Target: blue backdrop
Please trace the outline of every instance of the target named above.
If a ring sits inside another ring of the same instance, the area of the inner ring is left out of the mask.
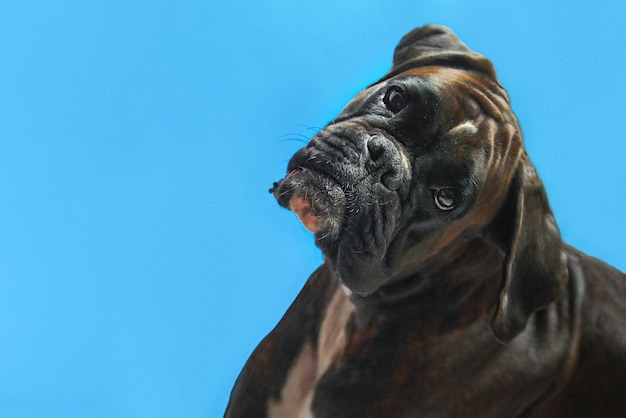
[[[530,155],[544,179],[564,237],[572,244],[625,270],[624,221],[626,170],[624,53],[626,1],[528,0],[512,3],[499,0],[375,1],[235,1],[187,0],[33,1],[0,2],[0,417],[214,417],[222,415],[232,384],[252,349],[280,318],[309,275],[323,261],[310,236],[291,213],[279,208],[266,189],[282,176],[289,156],[338,112],[353,95],[389,69],[394,46],[405,32],[424,23],[448,24],[472,48],[491,58],[520,118]]]

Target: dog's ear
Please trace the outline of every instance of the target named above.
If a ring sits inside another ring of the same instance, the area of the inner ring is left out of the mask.
[[[390,78],[412,68],[428,66],[436,66],[460,69],[478,72],[497,82],[497,78],[492,63],[484,56],[472,51],[448,28],[444,26],[430,25],[417,28],[405,35],[395,49],[392,68],[380,81]]]
[[[528,318],[534,312],[546,306],[558,298],[566,282],[566,270],[560,234],[548,202],[544,188],[528,158],[524,155],[521,159],[512,181],[507,198],[494,223],[494,238],[502,247],[505,253],[505,260],[498,304],[492,323],[492,329],[496,338],[503,343],[508,342],[525,329]]]

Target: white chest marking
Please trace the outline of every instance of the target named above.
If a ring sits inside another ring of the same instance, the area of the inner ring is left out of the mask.
[[[328,367],[336,358],[342,354],[347,341],[346,336],[346,325],[349,318],[354,310],[354,306],[347,296],[348,292],[341,284],[333,296],[333,297],[327,309],[326,314],[320,328],[318,347],[317,378],[321,377]]]
[[[298,357],[293,364],[281,393],[281,399],[277,401],[270,399],[268,407],[268,417],[273,418],[289,417],[306,418],[311,416],[309,410],[310,398],[316,379],[316,364],[315,353],[311,343],[307,341],[304,345]]]
[[[269,400],[268,416],[272,418],[286,417],[303,418],[312,418],[310,408],[316,382],[324,373],[333,361],[342,354],[346,344],[346,336],[345,329],[347,321],[354,309],[353,305],[347,296],[348,292],[341,284],[331,299],[326,311],[320,329],[318,341],[318,348],[317,353],[310,342],[305,342],[300,353],[292,366],[282,391],[280,401]]]

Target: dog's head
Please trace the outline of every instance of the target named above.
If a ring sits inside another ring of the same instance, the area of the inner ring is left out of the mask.
[[[478,237],[491,241],[502,249],[502,280],[498,305],[492,325],[499,340],[508,341],[524,329],[528,315],[557,298],[564,280],[560,237],[541,183],[524,150],[521,133],[507,94],[500,84],[489,60],[467,48],[449,29],[438,26],[426,26],[413,31],[404,37],[396,49],[392,69],[380,80],[357,95],[334,120],[310,140],[290,161],[286,176],[271,189],[280,204],[296,213],[306,228],[313,232],[326,260],[341,281],[356,295],[370,295],[393,282],[426,275],[432,266],[460,256],[467,243]]]

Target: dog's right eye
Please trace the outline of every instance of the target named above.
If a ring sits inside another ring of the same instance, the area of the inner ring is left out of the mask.
[[[443,211],[449,211],[455,208],[460,202],[460,198],[459,194],[455,189],[449,188],[445,188],[434,191],[434,196],[435,204],[437,208]]]
[[[399,111],[404,108],[407,104],[404,91],[400,87],[396,86],[393,86],[388,89],[383,98],[383,102],[387,108],[391,111],[395,113]]]

